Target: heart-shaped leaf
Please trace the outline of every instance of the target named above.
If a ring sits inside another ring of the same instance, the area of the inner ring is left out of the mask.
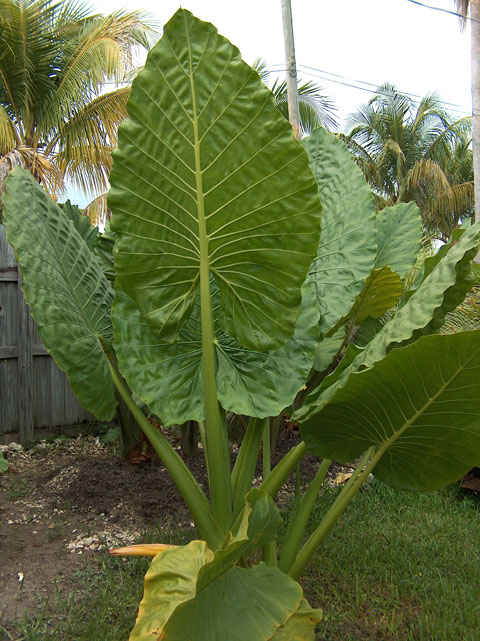
[[[262,563],[249,569],[244,569],[234,565],[236,554],[229,555],[229,550],[239,546],[237,539],[225,549],[213,554],[203,541],[193,541],[185,546],[165,550],[154,558],[145,578],[145,590],[136,623],[129,641],[151,641],[152,637],[166,641],[197,641],[204,638],[213,641],[246,641],[284,641],[313,641],[315,626],[321,618],[320,610],[312,610],[303,597],[301,588],[293,579],[276,568],[269,567]]]
[[[422,338],[406,348],[392,350],[385,358],[367,371],[352,373],[343,387],[337,390],[319,413],[301,427],[302,435],[309,449],[319,456],[346,462],[360,455],[372,445],[385,452],[374,469],[374,475],[394,487],[412,490],[432,490],[458,480],[470,467],[480,464],[480,332],[474,331],[445,336],[435,335]]]
[[[199,20],[186,10],[179,10],[165,27],[163,37],[150,52],[144,68],[135,79],[128,104],[128,119],[120,126],[118,150],[114,154],[109,205],[113,211],[112,228],[118,235],[115,253],[116,274],[122,289],[136,302],[142,316],[164,341],[176,341],[194,306],[202,274],[213,274],[220,292],[220,323],[227,333],[249,349],[261,351],[280,348],[293,333],[301,305],[301,287],[318,245],[321,212],[317,186],[308,166],[308,157],[293,136],[291,128],[275,107],[272,95],[261,82],[257,73],[242,61],[238,50],[210,24]]]
[[[188,420],[203,420],[205,415],[202,374],[202,348],[199,303],[194,304],[191,316],[181,331],[175,346],[164,343],[153,328],[144,320],[132,300],[121,291],[117,291],[114,307],[115,347],[121,370],[131,388],[166,424],[183,423]],[[293,337],[279,350],[259,352],[246,349],[224,332],[217,321],[216,326],[217,375],[218,397],[225,410],[261,418],[277,415],[292,402],[304,383],[311,368],[318,339],[318,312],[310,285],[306,282],[303,288],[302,310]],[[217,295],[213,287],[216,317],[221,314]]]

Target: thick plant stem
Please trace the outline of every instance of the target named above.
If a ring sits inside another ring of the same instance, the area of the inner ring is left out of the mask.
[[[205,407],[206,439],[206,458],[213,515],[220,530],[226,535],[231,524],[232,503],[228,435],[221,413],[217,395],[216,376],[215,336],[210,288],[210,269],[208,247],[209,239],[207,234],[203,187],[203,176],[196,102],[196,93],[190,55],[190,78],[193,112],[193,127],[196,189],[200,258],[200,290],[202,349],[202,366]]]
[[[109,361],[109,366],[114,384],[119,394],[156,451],[174,481],[191,513],[200,534],[212,549],[216,550],[222,545],[224,536],[219,532],[211,513],[208,500],[190,471],[183,461],[160,431],[154,428],[134,402],[125,384],[113,365]]]
[[[252,418],[249,423],[238,454],[232,473],[232,490],[234,507],[233,511],[235,519],[244,506],[244,497],[251,487],[255,472],[263,434],[263,429],[264,423],[270,419],[264,419]]]
[[[282,486],[286,481],[304,455],[306,454],[307,450],[305,443],[303,441],[290,450],[280,462],[276,465],[263,482],[260,488],[273,498],[275,497]]]
[[[369,475],[385,451],[386,447],[382,446],[373,456],[367,464],[367,462],[372,454],[373,448],[370,449],[358,465],[354,473],[336,499],[319,525],[311,535],[296,557],[287,574],[298,580],[323,540],[334,526],[341,515],[367,479]]]
[[[286,481],[301,459],[306,454],[307,450],[305,443],[301,442],[296,447],[292,448],[278,464],[274,468],[263,482],[259,489],[265,492],[274,498],[282,486]],[[240,525],[243,513],[242,510],[236,517],[231,531],[236,531]]]
[[[270,418],[270,434],[271,452],[273,452],[275,448],[279,433],[283,423],[283,414],[278,415],[278,416]]]
[[[270,474],[271,470],[271,424],[269,418],[264,422],[263,433],[263,478],[265,479]],[[263,547],[263,559],[268,566],[277,566],[276,543],[275,539]]]
[[[285,538],[279,562],[279,568],[283,571],[287,573],[293,563],[302,543],[306,528],[317,497],[331,463],[330,459],[324,459],[300,502],[291,519]]]
[[[263,475],[263,479],[267,478],[271,471],[271,452],[270,429],[270,421],[268,420],[264,422],[263,431],[263,469],[262,467]]]

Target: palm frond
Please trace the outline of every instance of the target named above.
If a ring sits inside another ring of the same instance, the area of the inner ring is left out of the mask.
[[[100,96],[81,109],[67,122],[62,127],[54,140],[57,148],[55,157],[56,163],[63,175],[68,175],[73,183],[89,194],[108,189],[108,176],[111,166],[111,153],[116,144],[118,126],[126,116],[126,109],[130,88],[126,87]],[[55,151],[54,147],[48,151]]]
[[[470,293],[466,297],[464,301],[454,310],[446,315],[445,321],[440,331],[444,334],[456,333],[460,331],[465,331],[480,330],[480,291],[478,287],[474,287]]]
[[[52,86],[49,70],[49,62],[47,52],[50,46],[49,36],[55,8],[50,0],[0,0],[0,104],[9,105],[17,120],[21,118],[26,137],[30,137],[34,122],[33,105],[38,104],[39,100]]]
[[[465,27],[467,22],[467,17],[469,12],[470,4],[470,0],[453,0],[456,8],[457,13],[459,13],[461,17],[459,18],[462,31]]]
[[[338,128],[338,124],[335,114],[337,110],[332,100],[322,94],[323,89],[317,84],[311,81],[298,86],[298,97],[300,116],[300,123],[303,134],[309,135],[314,129],[321,126],[330,131],[334,131]],[[287,85],[286,81],[280,81],[276,79],[271,89],[275,97],[275,104],[278,110],[288,119],[288,102]]]
[[[84,210],[84,214],[89,218],[91,225],[97,226],[104,225],[110,218],[110,211],[107,204],[107,193],[102,193],[91,201]]]
[[[261,58],[256,58],[251,67],[259,74],[261,80],[262,80],[266,85],[270,75],[270,70],[269,70],[267,62]]]
[[[5,181],[10,171],[15,167],[20,167],[29,170],[50,195],[54,195],[62,191],[64,187],[62,177],[56,165],[49,159],[34,149],[26,146],[20,146],[11,150],[0,158],[0,195],[3,191],[5,186]]]
[[[0,156],[4,155],[18,144],[20,144],[20,141],[16,132],[13,124],[9,117],[7,112],[4,107],[0,103]]]
[[[417,107],[410,98],[397,91],[395,87],[387,83],[378,88],[378,93],[366,105],[362,105],[349,119],[351,129],[344,139],[375,194],[387,201],[393,202],[414,200],[421,209],[425,225],[429,229],[436,227],[442,238],[449,234],[455,225],[470,215],[473,206],[471,188],[473,173],[471,147],[471,122],[469,118],[454,120],[444,111],[437,94],[428,94]]]
[[[133,68],[132,47],[141,43],[148,48],[153,31],[151,27],[142,22],[142,14],[138,12],[129,13],[117,12],[108,16],[96,16],[84,20],[79,24],[76,38],[69,37],[63,50],[61,69],[57,76],[57,86],[50,108],[61,117],[69,117],[73,104],[78,109],[81,105],[86,104],[98,93],[103,82],[110,80],[120,83]]]

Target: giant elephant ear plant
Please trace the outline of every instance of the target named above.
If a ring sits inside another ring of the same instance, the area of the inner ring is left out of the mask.
[[[187,11],[177,11],[133,84],[127,118],[120,131],[109,195],[115,243],[115,295],[96,258],[71,223],[28,173],[15,169],[8,180],[4,201],[8,239],[14,245],[24,280],[24,292],[48,349],[68,376],[81,402],[103,420],[112,417],[119,396],[152,442],[192,513],[200,538],[184,546],[144,545],[117,552],[154,555],[131,640],[198,641],[312,641],[321,612],[310,607],[297,580],[316,550],[370,473],[394,486],[425,491],[456,480],[471,466],[480,462],[480,334],[431,335],[471,287],[471,263],[478,246],[479,226],[472,226],[416,281],[416,289],[404,293],[402,282],[420,247],[421,223],[415,205],[395,206],[377,214],[369,189],[341,141],[319,129],[301,146],[275,108],[272,97],[232,44]],[[208,498],[170,443],[149,424],[133,400],[132,391],[168,424],[198,420],[208,472]],[[281,546],[276,539],[281,517],[273,498],[308,449],[324,459],[297,507]],[[355,471],[309,539],[303,540],[311,511],[332,459],[343,461],[360,458]],[[271,470],[269,457],[272,417],[293,406],[304,439]],[[248,415],[248,426],[234,465],[231,470],[225,412]],[[262,440],[264,477],[260,488],[251,489]]]

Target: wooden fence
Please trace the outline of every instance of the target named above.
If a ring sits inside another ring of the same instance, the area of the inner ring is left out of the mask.
[[[36,429],[76,425],[93,420],[92,415],[82,408],[71,390],[68,380],[49,355],[42,343],[21,291],[21,280],[13,250],[6,240],[4,225],[0,225],[0,441],[10,440],[18,435],[20,442],[25,445],[34,438]]]

